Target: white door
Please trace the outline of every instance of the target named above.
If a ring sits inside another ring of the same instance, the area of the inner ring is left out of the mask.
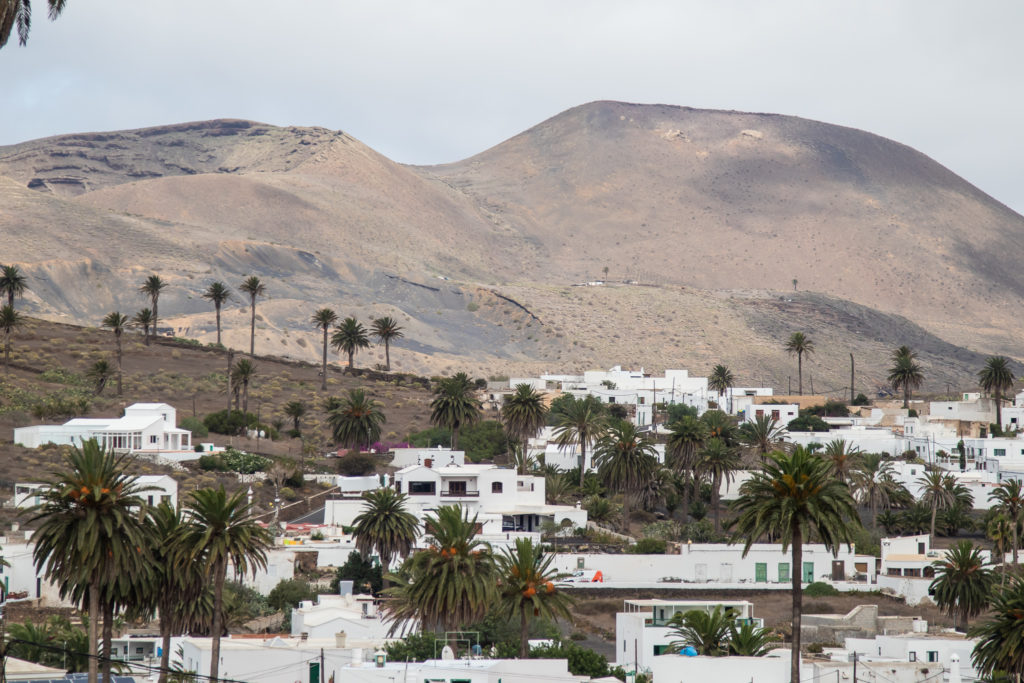
[[[720,577],[720,581],[726,583],[731,583],[733,574],[733,568],[731,564],[727,563],[721,564]]]
[[[695,577],[696,581],[701,582],[706,582],[707,578],[707,564],[695,564]]]

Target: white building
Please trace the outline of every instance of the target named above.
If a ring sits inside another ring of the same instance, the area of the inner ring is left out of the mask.
[[[291,625],[291,636],[324,639],[334,638],[337,633],[345,633],[348,638],[357,641],[374,643],[373,648],[381,647],[389,639],[388,632],[391,624],[383,620],[372,595],[350,593],[345,595],[318,595],[316,603],[304,600],[297,608],[292,610]],[[403,633],[398,633],[393,637],[402,637]]]
[[[735,612],[737,624],[752,623],[760,627],[764,621],[753,617],[753,603],[742,600],[725,601],[717,600],[683,600],[636,599],[624,601],[624,610],[616,614],[616,663],[628,670],[647,671],[652,667],[655,656],[663,654],[677,638],[669,624],[676,614],[697,611],[711,612],[720,606],[724,612],[730,609]]]
[[[785,427],[793,420],[799,417],[799,405],[795,404],[752,404],[743,414],[743,420],[747,422],[753,422],[759,417],[768,417],[775,421],[779,427]]]
[[[915,605],[928,595],[929,587],[935,575],[933,563],[941,560],[946,556],[947,549],[931,549],[928,533],[913,536],[886,538],[881,539],[881,566],[878,582],[879,588],[888,589],[904,597],[907,605]],[[981,554],[986,564],[991,561],[991,552],[983,549]]]
[[[856,652],[859,666],[858,675],[864,670],[866,680],[869,671],[878,673],[890,678],[889,663],[904,663],[922,665],[914,668],[927,668],[931,680],[950,680],[934,676],[940,669],[949,674],[955,667],[963,681],[977,680],[977,674],[972,665],[971,655],[977,641],[955,632],[945,631],[937,634],[915,633],[892,635],[878,635],[873,638],[845,638],[845,649],[831,651],[833,659],[850,662]],[[916,681],[925,679],[905,676],[897,680]]]
[[[580,683],[589,679],[571,674],[566,660],[554,659],[525,659],[506,660],[481,658],[477,659],[429,660],[422,662],[387,662],[379,667],[372,662],[348,665],[338,669],[338,683],[466,683]]]
[[[0,581],[6,586],[9,596],[22,595],[29,599],[40,599],[43,606],[74,606],[70,603],[61,599],[58,587],[48,581],[42,571],[37,571],[32,556],[34,545],[30,541],[19,543],[7,543],[5,538],[0,538],[0,555],[10,566],[0,565]]]
[[[725,657],[666,655],[655,657],[651,670],[655,683],[691,683],[695,681],[726,683],[787,683],[790,679],[791,654],[789,649],[780,648],[771,651],[765,657],[745,657],[731,656]]]
[[[393,467],[400,469],[414,465],[424,465],[429,461],[432,465],[445,466],[461,466],[465,464],[465,452],[439,446],[435,448],[397,448],[392,450],[393,458],[389,464]]]
[[[88,439],[96,439],[102,447],[116,450],[142,453],[187,452],[194,454],[191,443],[191,432],[176,427],[176,410],[166,403],[137,403],[126,408],[124,417],[117,418],[75,418],[61,425],[39,425],[14,429],[14,442],[28,448],[37,448],[46,443],[79,446]]]
[[[150,505],[158,505],[163,502],[167,502],[173,507],[177,507],[178,499],[178,486],[176,481],[168,475],[144,475],[136,477],[136,486],[139,491],[138,496]],[[42,503],[41,493],[47,484],[19,482],[15,484],[14,506],[20,508],[26,509]]]

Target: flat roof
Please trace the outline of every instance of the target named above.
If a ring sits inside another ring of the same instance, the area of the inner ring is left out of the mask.
[[[753,606],[752,602],[745,600],[718,600],[714,599],[704,600],[679,600],[657,599],[626,599],[624,603],[636,606],[648,606],[652,607],[663,606],[695,606],[718,605],[746,605]]]

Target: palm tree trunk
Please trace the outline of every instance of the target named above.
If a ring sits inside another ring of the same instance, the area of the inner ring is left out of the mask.
[[[102,632],[103,646],[103,651],[102,674],[104,683],[110,683],[111,679],[111,661],[114,613],[113,604],[113,600],[109,599],[104,601],[103,610],[103,628]]]
[[[92,579],[89,588],[88,656],[88,683],[98,683],[99,668],[98,651],[98,628],[100,609],[100,583],[97,577]]]
[[[391,371],[390,361],[389,342],[386,338],[385,340],[386,360],[386,371],[389,372]]]
[[[216,683],[219,673],[220,640],[223,628],[223,591],[227,568],[225,561],[219,561],[215,569],[214,602],[214,609],[211,630],[211,660],[209,676],[209,683]]]
[[[798,353],[798,391],[799,395],[802,395],[802,353]]]
[[[904,383],[904,397],[903,408],[908,410],[909,406],[909,402],[910,394],[909,384]]]
[[[458,443],[459,425],[455,424],[452,428],[452,432],[451,445],[452,450],[458,450]]]
[[[1012,522],[1012,544],[1013,542],[1012,556],[1015,572],[1018,565],[1018,542],[1017,521],[1015,518]],[[1005,551],[1002,560],[1005,566]]]
[[[215,306],[216,319],[217,335],[217,344],[221,346],[221,307],[218,302]]]
[[[326,391],[327,370],[326,372],[327,362],[328,332],[328,327],[325,323],[323,337],[322,369],[322,375],[321,390]]]
[[[118,397],[122,396],[122,346],[120,333],[117,336],[117,352],[118,368],[117,387]]]
[[[802,606],[802,528],[795,523],[792,536],[792,547],[793,569],[791,577],[792,581],[792,638],[791,661],[791,683],[800,683],[801,624]]]
[[[255,323],[256,308],[255,299],[255,294],[252,298],[251,307],[251,326],[250,349],[250,356],[254,358],[254,345]]]
[[[231,375],[233,358],[233,351],[229,349],[227,353],[228,366],[227,371],[227,408],[229,415],[231,411],[232,401],[232,379]]]
[[[160,663],[160,671],[158,683],[167,683],[170,655],[169,651],[171,640],[171,624],[170,615],[161,611],[160,615],[160,627],[162,642],[162,647]]]
[[[5,373],[9,372],[9,365],[10,343],[10,331],[5,332],[4,355]]]
[[[720,475],[716,474],[713,478],[712,489],[712,502],[714,509],[714,526],[716,534],[721,532],[720,520],[719,499]]]
[[[248,380],[243,379],[242,386],[242,410],[243,414],[248,412]]]
[[[350,350],[348,353],[348,368],[350,371],[353,367],[354,361],[354,350]]]
[[[937,498],[933,500],[931,517],[930,532],[930,542],[934,544],[935,530],[935,526],[937,511],[938,503]]]
[[[872,523],[872,528],[877,532],[877,503],[873,498],[871,501]]]
[[[580,439],[580,450],[581,454],[580,459],[580,483],[579,483],[581,490],[584,485],[584,481],[586,468],[586,443],[585,439]]]
[[[157,307],[158,297],[153,297],[152,301],[153,307],[153,325],[152,330],[154,337],[157,333],[158,317],[158,305]]]
[[[520,637],[520,659],[526,659],[529,653],[528,636],[528,623],[526,609],[526,605],[520,605],[521,617],[521,622],[520,626],[521,630]]]

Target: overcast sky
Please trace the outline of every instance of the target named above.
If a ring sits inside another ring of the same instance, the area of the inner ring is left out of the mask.
[[[490,0],[405,2],[316,0],[70,0],[62,19],[47,21],[44,0],[38,0],[28,47],[18,47],[14,37],[0,52],[0,145],[62,133],[119,129],[220,117],[247,118],[282,125],[315,125],[344,130],[396,161],[423,164],[453,161],[474,154],[574,105],[607,99],[789,114],[863,129],[914,146],[1020,212],[1024,212],[1024,91],[1022,87],[1024,4],[1018,0],[974,2],[925,0],[641,2]]]

